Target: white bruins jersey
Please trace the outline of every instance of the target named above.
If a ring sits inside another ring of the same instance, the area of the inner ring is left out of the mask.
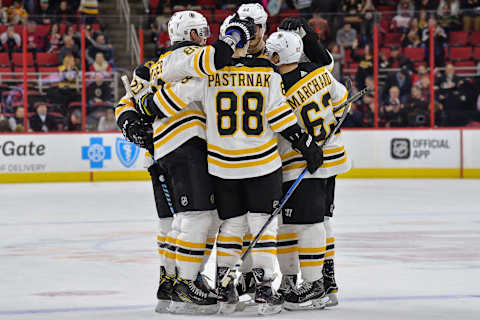
[[[322,143],[335,126],[345,109],[341,108],[334,116],[332,108],[340,105],[348,99],[348,92],[344,86],[334,78],[326,67],[319,67],[311,63],[300,63],[298,69],[282,76],[287,88],[287,102],[298,118],[300,126],[313,136],[317,144]],[[344,147],[341,131],[337,132],[328,144],[323,147],[324,163],[314,174],[307,173],[305,178],[325,178],[349,171],[351,166]],[[281,139],[279,145],[282,162],[283,180],[288,181],[296,179],[307,165],[301,154],[294,150],[288,141]]]
[[[175,104],[176,97],[168,88],[164,89],[164,83],[171,82],[185,81],[192,77],[205,77],[215,72],[213,57],[215,49],[211,46],[202,47],[197,45],[192,42],[183,42],[173,46],[155,62],[149,61],[143,64],[149,71],[150,83],[144,80],[139,77],[135,76],[131,83],[131,89],[133,94],[140,97],[147,92],[151,92],[151,85],[157,86],[157,91],[163,91],[165,99],[173,99],[172,104]],[[161,119],[157,118],[153,123],[154,155],[155,159],[160,159],[174,150],[190,139],[194,137],[206,138],[206,118],[204,112],[198,104],[193,103],[184,107],[172,117],[167,119]],[[123,111],[131,110],[136,111],[129,98],[125,97],[121,99],[119,106],[116,108],[116,114],[117,120]],[[147,161],[146,166],[151,162]]]
[[[168,115],[172,115],[180,110],[190,102],[200,100],[204,108],[207,118],[208,169],[211,174],[224,179],[241,179],[262,176],[270,173],[281,167],[281,161],[277,147],[277,136],[275,132],[280,132],[297,123],[297,119],[285,99],[281,76],[274,69],[273,65],[263,59],[239,59],[244,63],[226,67],[205,79],[192,79],[183,83],[167,84],[164,90],[158,91],[154,100],[163,112]]]

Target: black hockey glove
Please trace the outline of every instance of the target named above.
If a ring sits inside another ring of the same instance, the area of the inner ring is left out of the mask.
[[[122,131],[123,135],[131,142],[137,145],[142,148],[150,150],[153,143],[153,131],[151,125],[146,124],[139,121],[140,120],[135,120],[131,122],[128,119],[123,122]]]
[[[310,135],[302,131],[298,125],[294,125],[281,132],[282,136],[289,141],[294,149],[302,154],[307,163],[307,168],[309,172],[313,174],[323,163],[323,150],[315,143],[314,138]]]
[[[235,15],[229,22],[225,30],[225,34],[221,40],[228,44],[234,51],[236,47],[243,48],[248,41],[255,39],[256,33],[256,26],[252,18],[240,19],[237,13]]]
[[[291,31],[295,32],[301,36],[303,39],[306,35],[310,35],[314,36],[318,41],[318,36],[315,30],[310,26],[309,26],[307,21],[303,18],[300,18],[290,17],[285,19],[281,22],[281,23],[278,28],[281,30],[287,31]]]
[[[164,113],[159,109],[154,101],[154,94],[152,93],[148,93],[141,97],[138,102],[135,103],[135,107],[138,112],[144,117],[149,118],[153,117],[164,118],[166,117]]]

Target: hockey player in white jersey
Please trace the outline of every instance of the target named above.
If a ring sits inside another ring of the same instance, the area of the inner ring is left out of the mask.
[[[328,177],[348,170],[350,166],[346,156],[340,132],[338,132],[328,145],[324,146],[324,164],[313,174],[307,174],[295,192],[286,204],[283,213],[277,243],[279,262],[283,275],[281,288],[285,297],[285,308],[292,310],[324,308],[328,302],[324,286],[324,275],[322,271],[325,257],[326,235],[324,217],[330,209],[328,186]],[[348,93],[344,86],[337,81],[325,67],[320,67],[312,63],[299,63],[303,50],[303,44],[300,36],[293,32],[281,31],[272,34],[268,39],[266,45],[268,54],[272,62],[278,66],[285,85],[287,101],[297,116],[304,129],[313,136],[316,143],[321,143],[333,128],[345,108],[333,113],[333,107],[341,105],[348,98]],[[281,140],[279,144],[283,168],[284,191],[288,189],[304,168],[306,164],[301,154],[292,149],[287,141]],[[299,265],[304,282],[299,288],[295,284]]]
[[[295,149],[300,151],[306,160],[309,171],[314,172],[322,163],[322,153],[311,136],[302,131],[293,112],[286,102],[283,94],[281,77],[275,70],[274,66],[265,59],[245,59],[234,60],[232,66],[227,66],[205,79],[192,79],[184,83],[166,84],[170,97],[176,96],[178,105],[185,105],[190,102],[200,100],[204,106],[207,119],[208,170],[215,178],[215,199],[220,218],[224,220],[217,240],[217,256],[218,270],[217,279],[221,280],[229,268],[235,264],[242,250],[242,238],[248,227],[253,234],[257,234],[282,196],[281,183],[282,185],[281,162],[278,152],[276,131],[285,137]],[[283,300],[271,287],[274,275],[276,244],[276,223],[271,223],[252,251],[253,271],[256,281],[255,300],[259,305],[259,313],[265,314],[280,312]],[[238,302],[238,297],[232,281],[227,288],[219,286],[218,297],[223,312],[232,312]],[[154,96],[154,104],[148,106],[149,112],[158,116],[171,116],[175,106],[167,100],[166,92],[161,91]],[[241,49],[237,49],[237,56],[241,55]]]
[[[169,119],[159,119],[147,114],[147,118],[153,118],[153,138],[154,146],[153,155],[160,165],[151,167],[152,181],[158,186],[155,195],[162,196],[164,186],[171,198],[175,213],[173,224],[170,212],[165,211],[160,220],[158,239],[162,262],[160,284],[157,296],[159,301],[156,310],[164,313],[168,305],[169,310],[176,313],[216,313],[216,299],[197,275],[213,247],[218,225],[214,223],[216,214],[213,198],[213,185],[206,168],[205,125],[205,115],[192,103],[186,109]],[[150,91],[151,84],[161,84],[153,87],[161,91],[169,91],[162,86],[164,81],[188,81],[189,77],[205,76],[228,62],[235,46],[242,41],[246,43],[253,25],[247,21],[236,19],[226,27],[230,33],[220,41],[215,42],[212,46],[202,47],[208,34],[208,25],[203,16],[193,11],[177,12],[169,22],[169,33],[173,46],[154,63],[146,63],[137,68],[131,86],[136,99],[123,98],[116,109],[117,121],[128,139],[141,145],[151,137],[149,126],[143,123],[136,107],[140,105],[139,97]]]

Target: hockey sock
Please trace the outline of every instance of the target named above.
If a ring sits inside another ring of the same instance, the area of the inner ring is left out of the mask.
[[[322,270],[324,262],[325,248],[326,239],[325,236],[325,229],[323,223],[317,223],[310,225],[302,225],[298,232],[299,240],[299,262],[303,279],[306,281],[312,282],[323,277]]]
[[[252,271],[252,259],[250,254],[248,255],[247,255],[241,266],[238,270],[242,273],[247,273]],[[243,237],[242,254],[243,254],[249,245],[253,238],[251,234],[249,233]]]
[[[335,251],[335,239],[333,235],[332,227],[331,222],[331,218],[329,217],[325,217],[324,225],[326,233],[326,248],[325,259],[334,259]]]
[[[166,257],[165,253],[166,249],[166,240],[167,236],[170,231],[172,226],[172,222],[173,218],[169,217],[170,218],[160,218],[158,224],[158,228],[157,241],[159,257],[160,266],[166,267],[167,262],[166,261]]]
[[[276,216],[264,231],[256,245],[252,248],[251,253],[253,266],[253,269],[258,268],[263,269],[265,273],[264,276],[265,279],[271,279],[273,275],[276,257],[276,240],[278,223]],[[257,235],[260,230],[271,215],[264,213],[247,213],[248,226],[252,234],[253,235]]]
[[[243,240],[242,239],[246,230],[246,215],[245,215],[224,220],[220,229],[217,239],[217,263],[218,267],[231,267],[235,265],[241,253]]]
[[[211,210],[213,211],[210,211],[211,216],[211,220],[207,235],[205,252],[204,253],[203,260],[200,268],[200,272],[201,272],[205,271],[205,267],[211,254],[212,250],[213,250],[216,238],[219,231],[220,226],[222,222],[219,218],[216,210]]]
[[[177,213],[178,216],[181,216],[180,231],[177,237],[176,244],[176,265],[179,278],[190,280],[194,280],[196,278],[202,264],[206,247],[207,234],[211,223],[212,217],[210,211],[196,211],[194,212],[187,212]]]
[[[175,269],[176,261],[176,244],[177,238],[180,232],[181,216],[175,213],[172,223],[172,227],[166,238],[166,245],[164,254],[166,259],[165,260],[165,266],[166,272],[168,276],[176,276],[176,267]]]
[[[277,255],[281,273],[285,275],[295,275],[299,273],[298,247],[297,226],[295,225],[290,225],[280,224],[277,237]]]

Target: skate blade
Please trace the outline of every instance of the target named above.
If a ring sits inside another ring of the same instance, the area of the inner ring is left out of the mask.
[[[329,300],[326,305],[326,307],[330,307],[337,306],[338,304],[338,298],[336,294],[337,293],[330,293],[326,295],[329,299]]]
[[[258,309],[257,314],[260,315],[270,315],[280,313],[282,310],[282,305],[270,305],[266,303],[259,303],[258,305]]]
[[[251,295],[248,295],[249,298],[242,301],[243,300],[238,301],[240,302],[238,303],[235,311],[240,312],[249,311],[252,309],[257,309],[257,304],[254,300],[254,299],[249,296]],[[244,296],[240,297],[243,298],[243,297]]]
[[[167,313],[169,312],[168,309],[171,302],[170,300],[158,300],[157,304],[155,308],[155,312],[160,313]]]
[[[168,311],[174,314],[204,314],[202,315],[216,314],[218,311],[218,304],[206,305],[199,305],[195,304],[176,301],[172,301],[169,306]]]
[[[328,295],[320,298],[308,301],[301,303],[294,303],[285,301],[283,307],[287,310],[291,311],[304,310],[313,310],[324,309],[327,305],[329,301]]]
[[[219,302],[219,306],[218,313],[228,315],[226,314],[231,314],[235,312],[237,307],[238,303],[229,303]]]

